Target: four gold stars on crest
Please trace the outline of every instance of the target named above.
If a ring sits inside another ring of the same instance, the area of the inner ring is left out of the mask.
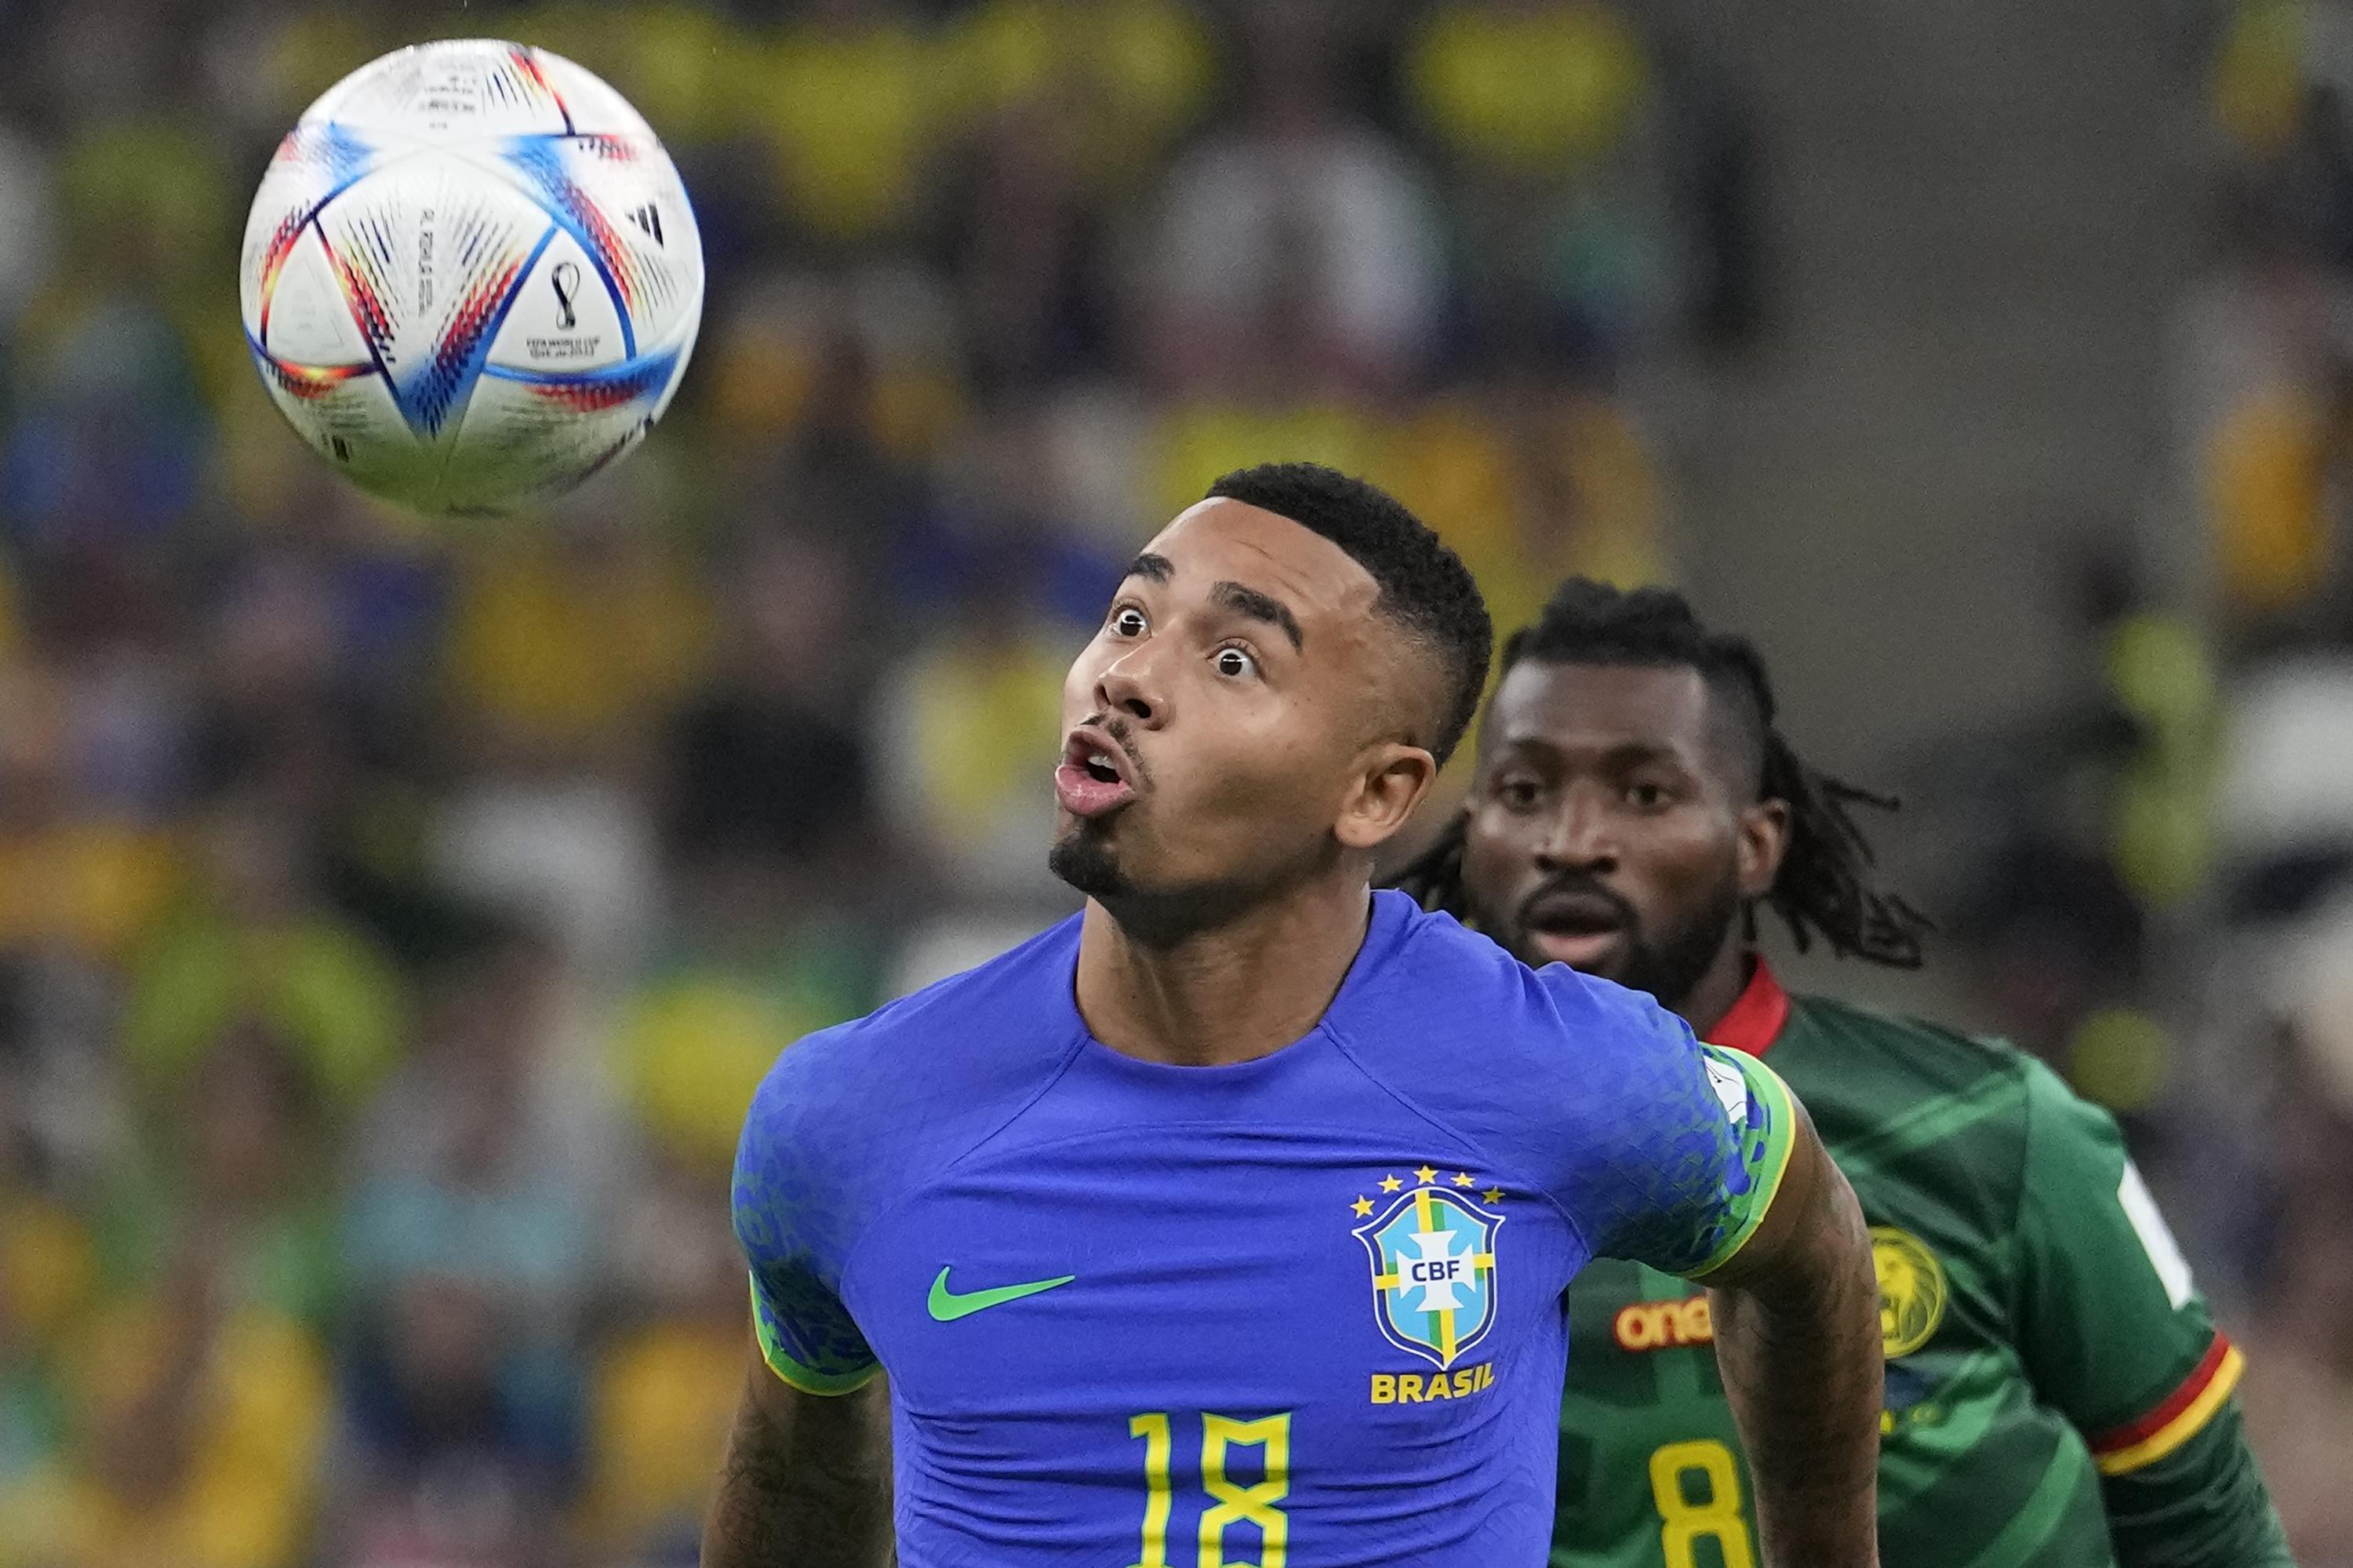
[[[1440,1172],[1434,1167],[1426,1164],[1413,1171],[1419,1185],[1432,1185],[1437,1183]],[[1367,1196],[1358,1195],[1350,1205],[1356,1217],[1369,1217],[1375,1202]],[[1377,1184],[1384,1193],[1393,1193],[1403,1188],[1404,1182],[1393,1174],[1385,1174]],[[1475,1179],[1466,1171],[1457,1171],[1449,1180],[1453,1187],[1468,1189],[1476,1186]],[[1489,1204],[1501,1202],[1505,1195],[1501,1187],[1489,1187],[1479,1194]]]

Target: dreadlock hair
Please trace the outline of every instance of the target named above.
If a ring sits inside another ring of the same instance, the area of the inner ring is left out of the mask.
[[[1788,847],[1766,901],[1779,916],[1801,952],[1818,934],[1835,954],[1896,968],[1916,968],[1922,959],[1921,935],[1932,927],[1926,917],[1879,881],[1872,845],[1855,821],[1854,807],[1894,811],[1900,802],[1820,772],[1802,760],[1774,726],[1776,704],[1761,657],[1746,637],[1706,630],[1683,595],[1660,587],[1623,590],[1582,577],[1571,577],[1556,591],[1535,623],[1514,632],[1503,646],[1502,673],[1526,660],[1544,663],[1693,668],[1757,741],[1761,753],[1757,798],[1781,800],[1789,807]],[[1459,813],[1440,839],[1394,880],[1426,908],[1467,913],[1461,872],[1468,813]]]

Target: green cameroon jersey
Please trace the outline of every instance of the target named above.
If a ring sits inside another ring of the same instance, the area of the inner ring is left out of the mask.
[[[1829,1150],[1852,1181],[1872,1229],[1887,1361],[1880,1485],[1882,1559],[1893,1568],[2135,1568],[2176,1564],[2260,1568],[2291,1560],[2243,1437],[2232,1393],[2242,1363],[2194,1291],[2188,1268],[2107,1118],[2024,1053],[1813,998],[1791,1000],[1760,961],[1740,1002],[1708,1035],[1712,1043],[1767,1057],[1807,1107]],[[1688,1283],[1630,1262],[1595,1260],[1570,1287],[1571,1352],[1563,1411],[1554,1563],[1588,1568],[1761,1568],[1749,1478],[1714,1359],[1707,1296]]]

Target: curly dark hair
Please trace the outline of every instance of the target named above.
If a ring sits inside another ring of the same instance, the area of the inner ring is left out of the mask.
[[[1444,672],[1449,701],[1429,747],[1440,767],[1448,760],[1474,716],[1489,666],[1494,632],[1480,589],[1459,556],[1398,500],[1370,482],[1312,462],[1269,462],[1229,472],[1210,484],[1204,497],[1231,499],[1284,517],[1335,543],[1368,572],[1381,592],[1376,607],[1425,648]]]
[[[1744,636],[1708,631],[1682,594],[1658,587],[1624,590],[1578,577],[1562,583],[1535,624],[1514,632],[1504,644],[1501,662],[1506,673],[1518,662],[1691,668],[1700,673],[1713,695],[1754,746],[1757,799],[1784,800],[1790,811],[1788,848],[1766,901],[1779,916],[1801,951],[1818,933],[1835,954],[1898,968],[1917,968],[1929,920],[1878,879],[1873,848],[1854,819],[1853,807],[1897,810],[1897,800],[1847,783],[1805,764],[1774,726],[1776,704],[1762,658]],[[1461,866],[1467,817],[1459,814],[1438,842],[1400,873],[1394,883],[1430,908],[1465,914]]]

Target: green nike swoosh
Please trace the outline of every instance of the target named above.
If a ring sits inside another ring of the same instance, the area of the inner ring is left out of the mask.
[[[1075,1275],[989,1288],[965,1294],[955,1294],[947,1288],[947,1280],[952,1266],[944,1266],[932,1285],[927,1304],[930,1316],[936,1321],[950,1322],[990,1308],[1071,1283]]]

